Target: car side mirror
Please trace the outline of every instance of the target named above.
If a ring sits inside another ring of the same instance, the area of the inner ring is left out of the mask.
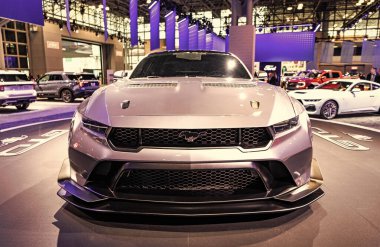
[[[358,88],[354,88],[350,91],[353,93],[357,93],[362,91]]]

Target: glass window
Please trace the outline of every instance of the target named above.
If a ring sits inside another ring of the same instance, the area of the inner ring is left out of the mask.
[[[5,56],[5,63],[7,68],[16,68],[20,67],[18,65],[18,57],[14,56]]]
[[[15,31],[9,30],[5,30],[5,37],[6,41],[9,41],[16,42],[16,40]]]
[[[25,30],[26,28],[25,23],[21,22],[16,22],[16,29],[21,30]]]
[[[7,28],[14,29],[15,27],[14,22],[8,22],[6,26]]]
[[[17,39],[19,43],[27,43],[27,39],[26,34],[25,32],[17,32]]]
[[[334,48],[333,56],[341,56],[341,54],[342,48],[340,47],[334,47]]]
[[[361,82],[363,83],[359,83],[355,85],[353,89],[360,89],[362,91],[370,91],[371,89],[371,84],[369,83]]]
[[[354,51],[353,55],[356,56],[361,56],[362,54],[362,46],[356,46],[355,48],[354,46]]]
[[[340,76],[341,75],[337,72],[332,72],[332,78],[339,78]]]
[[[0,81],[5,82],[9,82],[22,81],[26,81],[28,80],[26,75],[24,74],[0,74]]]
[[[50,75],[49,80],[50,81],[54,81],[63,80],[63,79],[62,75]]]
[[[26,56],[27,54],[27,46],[22,44],[19,44],[18,47],[19,55],[22,55]]]
[[[14,43],[5,43],[6,50],[6,54],[11,55],[17,55],[17,51],[16,46]]]
[[[40,83],[44,83],[48,81],[49,79],[49,75],[46,75],[42,77],[37,81]]]
[[[28,58],[26,57],[19,57],[20,64],[20,68],[26,68],[30,67],[28,65]]]
[[[372,90],[376,90],[380,89],[380,85],[376,84],[372,84]]]

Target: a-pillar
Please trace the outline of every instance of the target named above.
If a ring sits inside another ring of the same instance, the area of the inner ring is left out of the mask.
[[[230,52],[234,54],[239,57],[246,66],[251,73],[254,73],[255,46],[255,28],[252,24],[253,8],[253,0],[247,0],[246,9],[245,13],[247,14],[247,25],[242,26],[238,26],[238,19],[242,12],[242,6],[240,0],[232,0],[232,18],[230,32]]]

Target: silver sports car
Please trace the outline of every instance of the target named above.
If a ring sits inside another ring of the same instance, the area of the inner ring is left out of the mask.
[[[142,60],[127,79],[99,89],[79,106],[72,121],[69,137],[69,158],[63,162],[58,181],[61,188],[57,194],[71,204],[83,209],[92,211],[155,215],[197,216],[247,214],[290,211],[306,206],[320,198],[324,193],[320,188],[323,182],[318,163],[313,159],[312,136],[308,114],[300,103],[287,95],[283,89],[260,82],[254,82],[251,75],[239,59],[230,54],[214,52],[186,51],[152,53]]]

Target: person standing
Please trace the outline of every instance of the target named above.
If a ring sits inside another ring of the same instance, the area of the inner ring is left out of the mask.
[[[268,75],[268,83],[275,86],[278,86],[277,79],[277,75],[276,77],[275,72],[270,72]]]
[[[371,81],[375,82],[380,83],[380,76],[377,72],[377,68],[372,67],[370,73],[368,74],[366,79],[369,81]]]

